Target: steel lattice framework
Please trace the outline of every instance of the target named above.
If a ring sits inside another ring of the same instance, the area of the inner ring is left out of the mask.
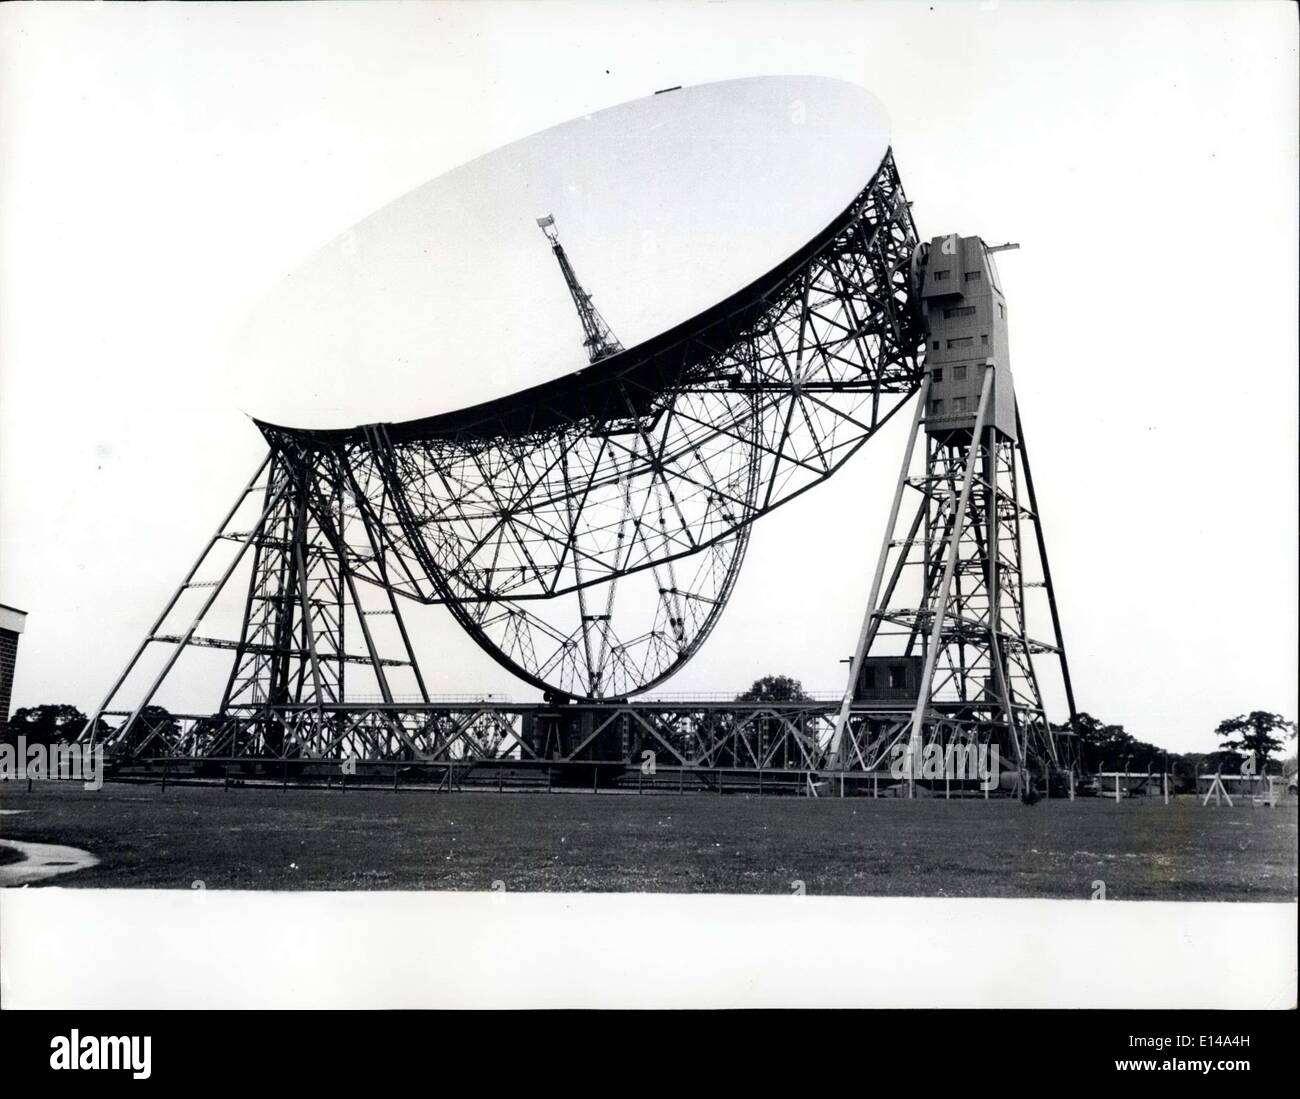
[[[910,299],[909,266],[918,238],[891,154],[868,185],[827,229],[796,256],[710,311],[637,348],[615,354],[576,375],[505,400],[426,420],[337,431],[306,431],[259,425],[318,526],[344,557],[344,572],[420,602],[445,604],[483,649],[521,678],[558,696],[592,698],[630,696],[662,682],[695,653],[715,624],[738,574],[752,521],[831,475],[912,396],[919,384],[922,335]]]
[[[990,249],[980,238],[941,237],[921,246],[890,155],[869,184],[821,235],[781,266],[702,315],[643,345],[595,358],[588,370],[496,402],[429,419],[327,432],[260,424],[271,450],[82,734],[105,742],[120,762],[232,768],[263,779],[360,761],[412,783],[553,779],[638,784],[647,753],[678,780],[721,792],[729,773],[748,783],[816,794],[829,775],[841,792],[898,778],[889,751],[907,747],[909,790],[915,790],[915,755],[938,744],[945,755],[995,743],[1015,765],[1016,790],[1066,765],[1045,712],[1033,656],[1057,656],[1072,720],[1076,710],[1007,353],[1006,312]],[[754,520],[828,477],[920,392],[850,676],[840,702],[728,703],[626,701],[667,678],[700,647],[727,602]],[[543,704],[431,699],[402,616],[408,603],[444,604],[492,657],[547,693]],[[187,646],[235,653],[216,714],[177,721],[148,704]],[[252,565],[237,638],[200,632],[218,595],[246,558]],[[109,709],[126,679],[153,643],[172,650],[134,711]],[[863,669],[884,658],[916,679],[883,691],[864,687]],[[1031,636],[1027,591],[1043,590],[1051,611],[1052,642]],[[185,629],[167,629],[183,598],[199,602]],[[924,473],[910,472],[923,425]],[[919,497],[909,520],[899,520],[906,493]],[[379,695],[367,700],[352,667]]]

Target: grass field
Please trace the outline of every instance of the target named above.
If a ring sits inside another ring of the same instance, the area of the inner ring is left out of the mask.
[[[1295,803],[1277,809],[1203,808],[1192,798],[1115,803],[1096,799],[1023,805],[1016,801],[891,800],[654,794],[453,793],[197,787],[113,785],[89,793],[76,784],[38,783],[31,792],[17,782],[0,787],[1,829],[0,838],[76,846],[99,857],[99,865],[51,879],[57,886],[188,888],[197,880],[215,889],[398,889],[487,890],[498,880],[510,890],[790,893],[800,881],[809,894],[905,896],[1089,898],[1100,880],[1111,900],[1287,901],[1297,895],[1297,813]]]

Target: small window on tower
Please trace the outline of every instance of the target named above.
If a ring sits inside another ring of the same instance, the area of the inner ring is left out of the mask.
[[[1003,304],[1000,302],[998,306],[1000,318],[1005,319],[1005,309]]]
[[[932,344],[932,350],[940,350],[940,341],[936,340]]]
[[[974,341],[971,335],[966,337],[961,337],[948,340],[947,345],[949,349],[960,347],[972,346]]]
[[[978,271],[969,271],[964,274],[964,281],[968,282],[980,280],[982,276],[981,272],[977,270]]]
[[[967,373],[967,365],[958,365],[953,367],[953,381],[961,381],[966,379]]]
[[[943,399],[939,398],[932,400],[930,404],[930,414],[937,417],[943,415]]]
[[[943,378],[943,368],[935,367],[932,372],[932,382],[942,382]]]
[[[907,686],[906,666],[896,666],[890,667],[890,688],[896,690],[904,690]]]
[[[988,334],[981,334],[981,345],[988,345]]]
[[[965,413],[967,401],[966,397],[957,397],[953,399],[953,413]]]
[[[934,277],[935,281],[944,281],[948,279],[951,272],[948,270],[936,270],[934,273]]]
[[[876,668],[872,667],[864,667],[861,676],[861,690],[866,691],[870,691],[876,689]]]

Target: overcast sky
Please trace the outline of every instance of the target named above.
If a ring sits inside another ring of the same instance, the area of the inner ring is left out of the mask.
[[[923,236],[954,232],[1022,243],[999,264],[1012,315],[1011,354],[1081,707],[1173,750],[1208,749],[1223,716],[1259,707],[1295,715],[1297,530],[1296,26],[1291,4],[542,4],[2,6],[0,14],[0,600],[31,612],[19,655],[13,705],[96,702],[259,459],[263,445],[233,393],[232,335],[258,300],[302,259],[386,202],[480,154],[546,127],[669,86],[772,73],[816,73],[861,83],[886,103],[901,174]],[[789,672],[813,689],[837,690],[860,621],[905,431],[894,424],[829,483],[758,523],[734,598],[700,656],[671,683],[674,692],[740,690],[761,673]],[[533,695],[469,642],[440,607],[411,611],[432,689]],[[180,710],[215,706],[221,673],[183,680],[164,701]]]

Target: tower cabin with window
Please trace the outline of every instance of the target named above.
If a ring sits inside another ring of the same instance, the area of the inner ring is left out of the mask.
[[[980,237],[938,236],[930,244],[921,295],[927,334],[926,365],[931,379],[925,416],[927,434],[958,440],[974,428],[986,369],[996,368],[986,423],[1014,441],[1017,437],[1014,393],[1009,363],[1006,305],[993,257]]]

